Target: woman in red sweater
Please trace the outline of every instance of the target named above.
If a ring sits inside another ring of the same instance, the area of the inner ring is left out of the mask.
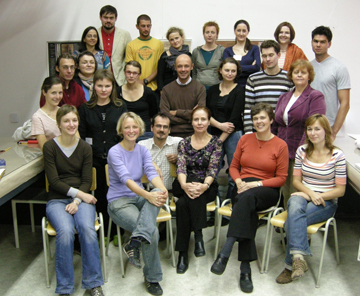
[[[229,169],[231,177],[235,181],[236,187],[233,191],[232,198],[232,213],[228,230],[227,239],[225,244],[211,268],[212,273],[220,275],[224,272],[229,257],[235,241],[239,241],[238,254],[238,260],[241,261],[240,287],[243,292],[252,292],[253,288],[250,265],[251,261],[257,260],[257,256],[255,244],[255,238],[258,222],[258,217],[257,212],[273,206],[277,203],[279,196],[279,189],[285,182],[287,176],[288,162],[288,151],[287,144],[282,140],[271,133],[271,124],[274,119],[274,113],[272,108],[269,104],[259,103],[252,108],[251,115],[254,127],[257,132],[242,136],[238,143]]]

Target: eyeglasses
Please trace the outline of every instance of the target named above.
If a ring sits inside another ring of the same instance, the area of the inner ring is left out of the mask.
[[[170,128],[169,127],[168,125],[162,125],[158,124],[154,126],[158,129],[162,129],[166,130]]]
[[[131,75],[136,76],[138,76],[140,73],[137,72],[125,71],[126,75],[131,76]]]

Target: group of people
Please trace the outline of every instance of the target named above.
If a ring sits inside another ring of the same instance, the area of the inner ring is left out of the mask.
[[[274,34],[275,39],[262,42],[259,48],[247,39],[251,27],[245,19],[234,24],[235,45],[226,49],[216,43],[220,28],[216,22],[207,22],[203,27],[205,44],[194,49],[192,55],[184,41],[184,32],[179,28],[171,26],[166,35],[171,47],[166,52],[161,41],[151,37],[151,18],[146,15],[139,16],[136,25],[140,36],[132,41],[128,32],[116,27],[117,11],[113,6],[107,5],[100,9],[101,28],[89,27],[83,32],[80,50],[70,54],[63,54],[58,57],[55,68],[58,75],[46,78],[41,89],[40,109],[32,117],[32,132],[44,154],[45,170],[50,186],[46,215],[57,232],[55,265],[57,280],[56,294],[68,295],[75,291],[72,261],[75,228],[79,237],[83,267],[83,288],[91,290],[92,295],[103,295],[103,283],[98,245],[94,226],[95,208],[104,214],[105,228],[110,218],[118,225],[131,233],[130,239],[124,246],[124,251],[133,267],[141,268],[140,251],[144,262],[145,287],[150,294],[162,295],[161,281],[163,277],[157,245],[160,236],[155,222],[161,206],[168,201],[169,189],[177,198],[176,207],[177,233],[176,250],[179,254],[176,272],[183,275],[189,267],[189,244],[192,230],[195,238],[194,255],[200,257],[206,254],[202,231],[207,225],[206,205],[218,196],[217,176],[224,163],[225,154],[229,167],[229,184],[227,196],[232,202],[232,212],[226,242],[210,270],[217,275],[224,273],[234,242],[239,242],[240,287],[245,293],[253,290],[250,262],[257,259],[255,240],[258,219],[257,212],[275,205],[279,199],[279,190],[283,187],[284,204],[289,212],[285,227],[287,235],[287,251],[284,270],[275,281],[282,284],[301,277],[308,268],[303,256],[311,254],[305,233],[307,225],[323,221],[335,214],[338,198],[344,194],[346,179],[345,156],[332,144],[344,121],[349,108],[350,79],[345,66],[327,53],[332,41],[331,29],[322,26],[312,31],[312,44],[316,59],[309,63],[301,49],[291,42],[295,37],[294,27],[286,21],[278,25]],[[96,167],[97,183],[95,197],[89,194],[92,167]],[[144,174],[154,188],[147,192],[141,182]],[[170,164],[177,165],[177,178],[171,178]],[[105,167],[108,163],[109,188],[106,184]]]

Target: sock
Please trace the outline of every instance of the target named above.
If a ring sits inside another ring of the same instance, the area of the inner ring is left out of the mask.
[[[200,242],[203,238],[202,230],[201,229],[199,230],[195,230],[194,232],[195,242]]]
[[[245,273],[251,273],[251,271],[250,262],[248,261],[242,261],[240,267],[240,272],[244,274]]]
[[[231,252],[234,244],[236,240],[236,238],[234,237],[227,237],[226,241],[221,251],[220,252],[223,256],[228,257],[226,258],[230,257]]]
[[[304,260],[304,258],[302,254],[293,254],[293,260],[300,258],[302,260]]]

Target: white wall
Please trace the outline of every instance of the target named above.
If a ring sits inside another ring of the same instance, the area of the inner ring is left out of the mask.
[[[301,1],[287,0],[251,0],[221,1],[215,0],[201,1],[143,0],[125,1],[67,0],[29,0],[25,1],[1,0],[0,5],[0,127],[0,136],[8,136],[38,109],[41,83],[48,74],[47,55],[47,41],[79,40],[84,29],[88,26],[100,27],[99,12],[102,5],[110,4],[116,7],[119,15],[116,25],[129,31],[133,39],[138,35],[135,26],[137,16],[143,13],[150,14],[153,23],[152,36],[165,39],[166,30],[171,26],[178,26],[184,29],[187,38],[192,39],[193,48],[203,43],[202,26],[206,21],[215,20],[221,25],[219,39],[233,39],[233,25],[237,19],[246,19],[251,25],[250,39],[271,39],[277,25],[283,21],[290,21],[296,30],[295,43],[302,48],[309,59],[314,59],[311,47],[311,32],[316,26],[323,25],[330,26],[334,36],[332,46],[329,53],[346,64],[349,70],[352,82],[351,99],[351,108],[346,120],[345,132],[360,133],[360,118],[357,114],[360,104],[359,100],[360,88],[356,83],[360,78],[360,72],[356,70],[359,59],[357,50],[360,46],[360,40],[356,34],[360,26],[359,10],[360,0],[305,0]],[[9,113],[19,113],[19,123],[10,123]]]

